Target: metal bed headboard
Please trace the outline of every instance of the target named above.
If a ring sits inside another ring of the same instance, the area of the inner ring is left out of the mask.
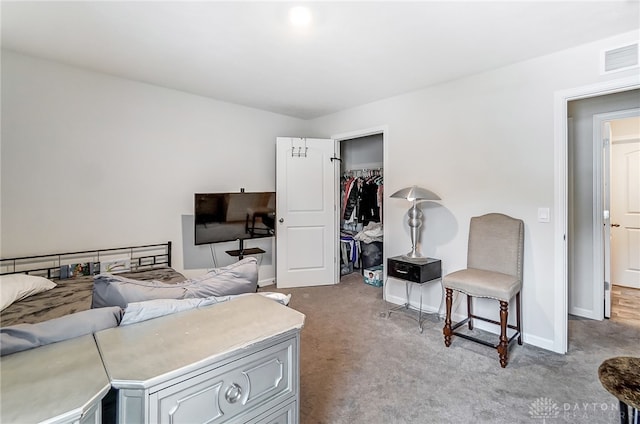
[[[61,270],[63,266],[72,264],[91,263],[95,266],[103,262],[109,262],[128,259],[129,271],[138,271],[164,267],[171,267],[171,251],[172,241],[166,243],[82,251],[20,257],[0,259],[0,275],[21,273],[41,276],[51,279],[60,278]]]

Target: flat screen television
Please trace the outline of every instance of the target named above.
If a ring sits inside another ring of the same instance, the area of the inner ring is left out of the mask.
[[[230,193],[195,193],[194,217],[195,221],[195,245],[233,241],[239,240],[242,244],[242,240],[275,236],[275,192],[234,192]]]

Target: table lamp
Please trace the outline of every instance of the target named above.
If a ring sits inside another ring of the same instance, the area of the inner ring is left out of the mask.
[[[420,231],[419,230],[422,225],[423,215],[422,211],[417,206],[417,201],[422,200],[442,200],[439,196],[429,190],[415,186],[411,186],[400,190],[394,193],[389,197],[394,198],[401,198],[412,202],[412,205],[408,212],[408,225],[410,229],[412,247],[411,251],[404,257],[413,258],[423,258],[418,248]]]

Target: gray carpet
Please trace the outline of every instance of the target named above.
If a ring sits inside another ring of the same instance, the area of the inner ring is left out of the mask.
[[[530,345],[512,346],[507,368],[501,369],[496,350],[455,337],[450,348],[444,346],[441,321],[434,315],[428,317],[421,335],[414,320],[398,313],[387,318],[381,289],[364,284],[360,275],[356,273],[344,277],[339,285],[279,290],[269,285],[260,291],[278,291],[292,294],[290,306],[307,316],[301,335],[301,423],[554,423],[618,423],[618,401],[599,384],[597,368],[604,359],[615,356],[640,356],[640,329],[609,321],[570,320],[570,352],[566,355],[559,355]]]

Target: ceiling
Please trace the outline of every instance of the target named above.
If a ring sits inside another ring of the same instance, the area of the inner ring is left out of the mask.
[[[640,28],[639,1],[489,1],[465,1],[305,2],[313,15],[309,28],[292,27],[288,21],[289,8],[299,3],[259,1],[215,2],[89,1],[1,2],[2,44],[4,48],[130,79],[300,118],[309,119],[531,58],[610,36]]]

